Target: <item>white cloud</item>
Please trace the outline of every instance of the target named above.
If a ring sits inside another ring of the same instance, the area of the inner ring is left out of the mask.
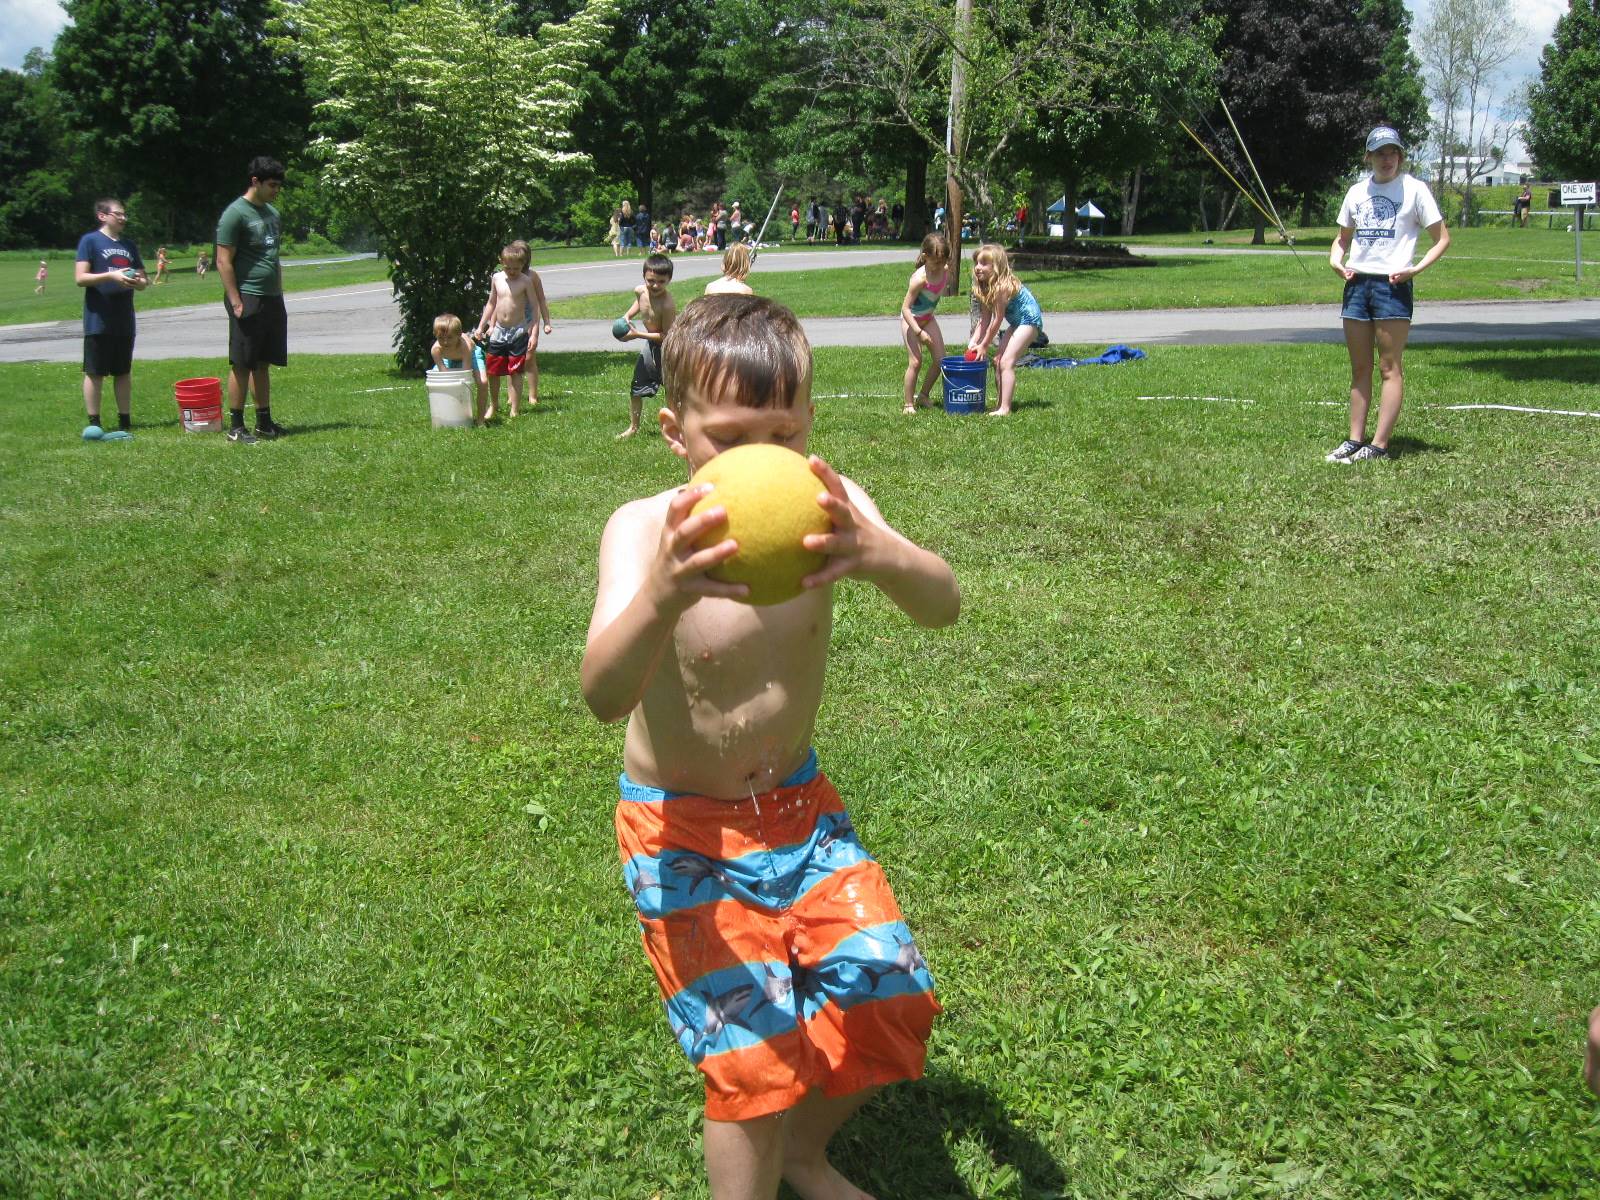
[[[1516,0],[1513,9],[1516,19],[1523,29],[1524,35],[1504,69],[1508,81],[1518,87],[1538,77],[1542,48],[1551,40],[1557,19],[1568,11],[1568,0]],[[1412,16],[1412,39],[1425,27],[1431,4],[1420,0],[1406,0],[1406,6]]]
[[[50,49],[58,32],[67,22],[66,14],[57,0],[0,0],[0,68],[19,69],[28,51],[35,47]]]

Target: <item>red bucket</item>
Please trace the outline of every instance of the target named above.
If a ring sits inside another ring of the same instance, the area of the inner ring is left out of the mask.
[[[195,378],[177,381],[175,385],[175,398],[179,408],[184,430],[192,432],[220,431],[221,427],[221,386],[219,378]]]

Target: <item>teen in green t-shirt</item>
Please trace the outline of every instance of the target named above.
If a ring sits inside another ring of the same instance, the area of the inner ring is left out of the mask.
[[[229,321],[229,440],[245,444],[280,436],[285,431],[272,420],[270,410],[270,366],[287,364],[287,319],[282,294],[280,261],[281,221],[271,202],[277,198],[284,181],[284,166],[277,160],[263,155],[250,162],[248,190],[226,208],[218,223],[216,267],[225,287],[225,306]],[[257,418],[253,437],[244,424],[244,402],[253,389]]]

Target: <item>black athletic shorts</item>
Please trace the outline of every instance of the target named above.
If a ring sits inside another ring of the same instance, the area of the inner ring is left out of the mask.
[[[266,364],[285,366],[287,357],[287,315],[282,295],[261,296],[241,293],[244,311],[242,316],[236,316],[232,304],[223,298],[229,321],[229,363],[234,366],[250,369]]]
[[[93,377],[118,377],[130,374],[133,353],[134,335],[101,333],[84,335],[83,360],[83,370],[85,375]]]

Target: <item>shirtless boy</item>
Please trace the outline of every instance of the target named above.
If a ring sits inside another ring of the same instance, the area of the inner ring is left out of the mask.
[[[714,582],[705,572],[738,551],[733,539],[696,549],[726,518],[720,506],[689,515],[708,488],[675,488],[621,506],[608,521],[601,543],[597,595],[582,667],[584,698],[601,720],[628,720],[616,823],[625,881],[635,898],[645,943],[677,1041],[705,1078],[704,1154],[713,1200],[772,1200],[782,1177],[805,1200],[861,1200],[866,1196],[829,1165],[826,1145],[845,1120],[887,1083],[920,1077],[936,1004],[931,978],[880,867],[864,850],[833,785],[819,770],[810,742],[823,688],[835,582],[848,576],[873,584],[920,626],[944,627],[959,615],[960,591],[945,560],[891,529],[862,489],[814,456],[810,462],[833,530],[804,540],[827,559],[794,600],[759,609],[739,602],[746,586]],[[665,344],[666,406],[657,415],[666,443],[691,472],[733,445],[773,442],[804,454],[813,418],[810,349],[794,315],[765,298],[728,295],[696,299]]]
[[[497,411],[501,378],[509,378],[509,414],[513,419],[519,415],[525,375],[528,381],[530,406],[538,404],[538,371],[536,358],[540,321],[546,334],[553,332],[547,301],[538,274],[528,270],[529,247],[521,239],[505,246],[501,253],[502,269],[493,275],[490,293],[473,338],[484,346],[491,393],[484,419],[493,420]]]
[[[643,329],[636,324],[621,340],[641,340],[639,360],[636,364],[630,392],[630,425],[617,436],[618,440],[633,436],[640,427],[643,400],[659,393],[662,380],[662,344],[676,317],[675,303],[668,289],[673,273],[673,262],[663,254],[655,253],[646,258],[643,265],[643,283],[635,288],[635,299],[625,315],[628,323],[641,322]]]

